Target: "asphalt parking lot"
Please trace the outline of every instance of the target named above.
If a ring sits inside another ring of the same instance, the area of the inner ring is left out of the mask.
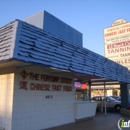
[[[91,118],[81,121],[65,125],[53,128],[47,129],[48,130],[119,130],[118,126],[117,126],[119,119],[124,118],[125,122],[126,121],[130,120],[130,117],[127,117],[122,115],[118,112],[112,111],[107,111],[107,115],[104,115],[104,113],[102,113],[99,111],[98,111],[95,116],[96,117]],[[125,128],[124,130],[130,130],[130,126],[128,129]]]

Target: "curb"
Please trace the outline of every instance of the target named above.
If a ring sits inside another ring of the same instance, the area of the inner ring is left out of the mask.
[[[130,117],[130,110],[125,109],[121,109],[120,112],[121,114],[126,116]]]

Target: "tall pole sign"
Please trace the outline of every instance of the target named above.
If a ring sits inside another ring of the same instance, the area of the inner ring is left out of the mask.
[[[105,28],[104,31],[104,35],[105,51],[105,57],[114,61],[122,65],[128,67],[126,68],[130,69],[130,21],[129,23],[127,22],[123,19],[119,19],[119,20],[114,21],[111,27],[109,28]]]

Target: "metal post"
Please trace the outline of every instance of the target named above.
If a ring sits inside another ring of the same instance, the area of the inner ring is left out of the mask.
[[[106,106],[106,99],[105,95],[106,97],[105,92],[105,81],[104,84],[104,96],[105,102],[104,100],[105,111],[105,115],[107,115]]]
[[[89,91],[89,101],[91,101],[91,80],[88,81]]]
[[[103,113],[103,102],[105,101],[102,101],[101,106],[101,113]]]

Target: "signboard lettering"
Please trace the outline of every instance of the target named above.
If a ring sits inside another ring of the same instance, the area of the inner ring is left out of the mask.
[[[24,69],[20,74],[23,78],[24,81],[20,81],[20,89],[29,90],[44,91],[72,91],[72,86],[66,85],[68,86],[62,85],[61,86],[61,82],[63,84],[70,84],[72,83],[72,79],[68,78],[65,78],[61,77],[61,78],[56,76],[52,76],[40,74],[34,73],[27,73]],[[25,81],[28,77],[28,80],[33,81],[39,81],[38,83],[34,83],[34,82],[29,83],[26,81]],[[58,84],[56,83],[60,83],[60,85]],[[55,84],[50,84],[53,83]]]
[[[128,23],[123,19],[118,19],[120,20],[116,20],[112,25],[112,27],[104,29],[104,35],[105,51],[105,57],[106,57],[116,62],[129,68],[128,65],[130,62],[130,23]]]

